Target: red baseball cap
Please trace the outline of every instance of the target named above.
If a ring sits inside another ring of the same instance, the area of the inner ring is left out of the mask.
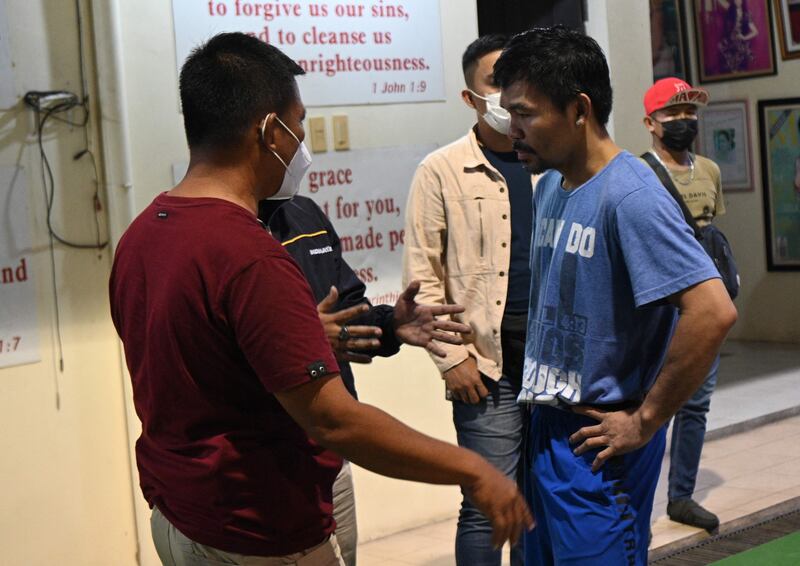
[[[674,77],[669,77],[658,80],[645,94],[644,99],[644,106],[646,114],[649,115],[658,110],[668,107],[683,104],[691,104],[697,106],[705,106],[708,102],[709,98],[709,94],[705,89],[693,87],[681,79]]]

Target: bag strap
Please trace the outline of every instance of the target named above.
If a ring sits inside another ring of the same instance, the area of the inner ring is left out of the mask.
[[[667,170],[652,153],[646,152],[641,155],[642,159],[647,162],[656,174],[661,182],[679,206],[687,223],[692,229],[697,239],[702,239],[701,231],[688,208],[684,200],[676,188]]]

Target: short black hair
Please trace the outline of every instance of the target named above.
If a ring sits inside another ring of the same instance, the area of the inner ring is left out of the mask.
[[[582,92],[591,99],[596,118],[601,125],[607,124],[612,107],[613,96],[608,65],[602,50],[595,40],[577,31],[559,25],[554,27],[533,29],[514,36],[509,42],[494,67],[495,82],[503,89],[518,81],[524,81],[546,96],[563,112],[568,104]]]
[[[474,69],[479,59],[490,53],[503,50],[508,41],[508,36],[503,34],[489,34],[480,37],[474,41],[467,47],[462,56],[462,69],[466,83],[469,85],[472,81]]]
[[[180,73],[180,95],[188,147],[218,148],[238,144],[255,121],[271,112],[281,113],[296,97],[294,76],[305,74],[301,67],[277,48],[243,33],[221,33],[194,49],[185,62]]]

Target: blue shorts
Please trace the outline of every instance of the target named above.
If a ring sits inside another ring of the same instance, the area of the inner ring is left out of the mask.
[[[646,566],[651,514],[654,496],[665,448],[666,427],[660,429],[648,444],[636,451],[611,459],[596,473],[592,473],[591,466],[599,448],[575,457],[568,438],[580,428],[597,424],[593,419],[553,407],[539,405],[535,408],[531,417],[527,449],[526,495],[536,519],[536,527],[525,536],[526,566],[574,565],[589,566]]]

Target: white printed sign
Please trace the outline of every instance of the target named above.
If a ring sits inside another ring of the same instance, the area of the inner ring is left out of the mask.
[[[367,296],[373,304],[394,304],[402,290],[402,255],[404,239],[405,207],[410,184],[417,166],[425,156],[437,147],[433,144],[419,146],[376,148],[313,155],[313,163],[303,182],[299,194],[312,198],[327,215],[340,238],[343,256],[355,273],[367,286]],[[172,169],[176,184],[184,177],[187,167],[187,163],[175,163]]]
[[[193,48],[217,33],[238,31],[252,35],[279,48],[296,61],[307,72],[297,80],[306,106],[350,105],[444,100],[444,90],[441,25],[439,0],[377,0],[272,2],[241,0],[172,0],[178,70]]]
[[[0,167],[0,368],[40,361],[36,293],[34,282],[26,184],[23,170],[15,167]]]
[[[10,49],[9,28],[5,0],[0,0],[0,108],[8,108],[14,105],[17,101],[17,95],[15,91],[15,82]]]

